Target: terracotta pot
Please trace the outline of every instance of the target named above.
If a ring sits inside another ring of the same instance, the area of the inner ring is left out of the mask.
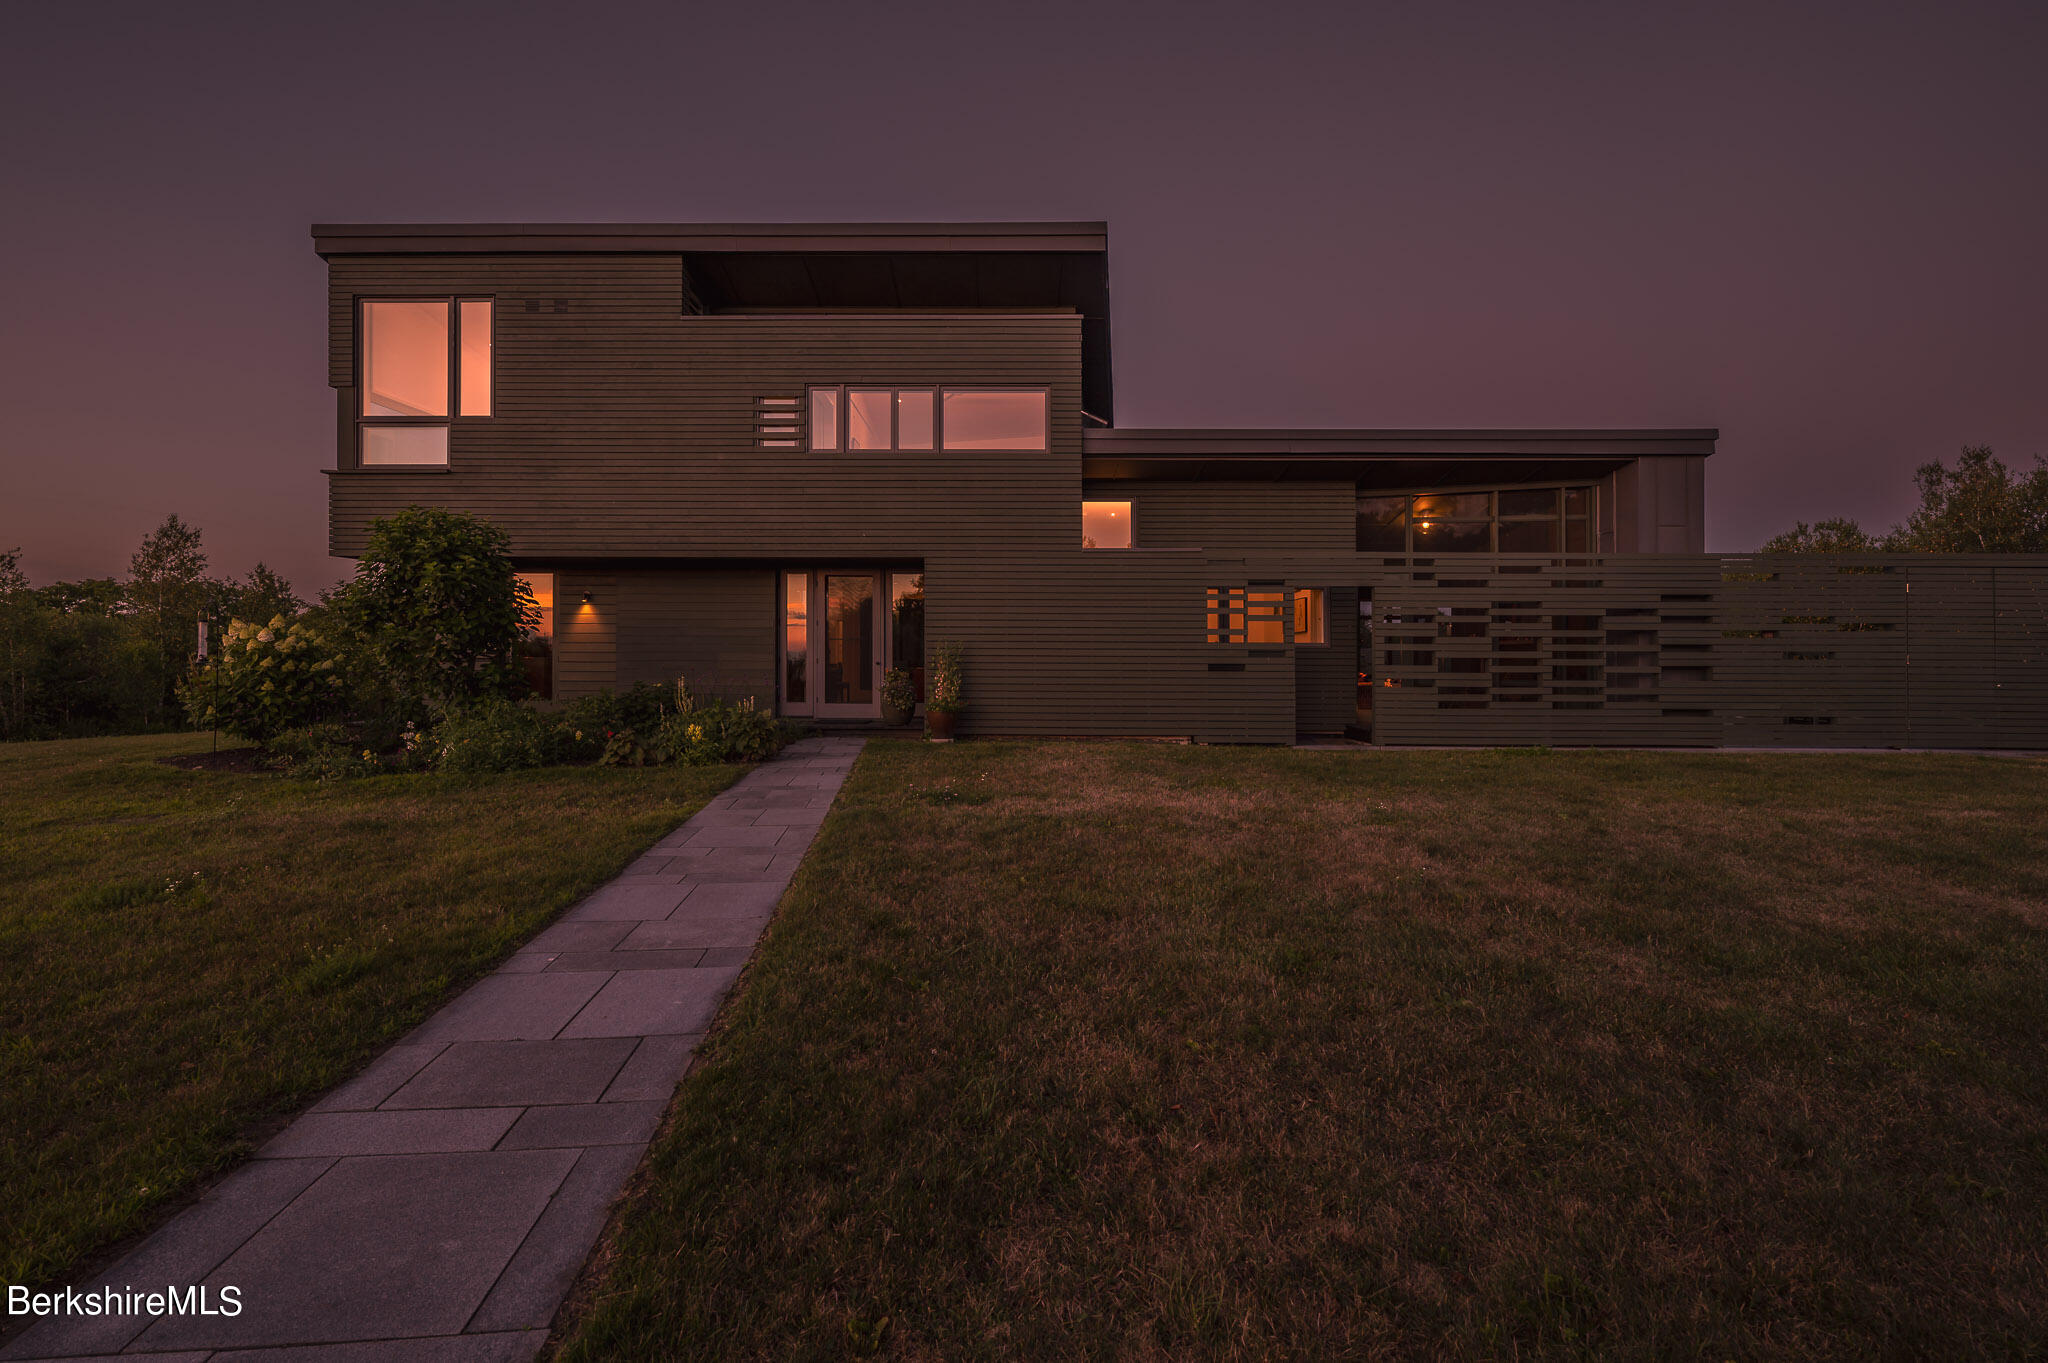
[[[884,703],[881,710],[881,715],[884,723],[893,727],[898,727],[906,725],[910,722],[912,714],[910,709],[890,706]]]
[[[949,742],[953,740],[957,716],[954,711],[927,710],[927,736],[934,742]]]

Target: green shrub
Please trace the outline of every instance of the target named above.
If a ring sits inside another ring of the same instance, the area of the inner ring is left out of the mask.
[[[766,760],[790,740],[790,728],[756,707],[751,697],[736,705],[715,701],[667,716],[658,731],[655,746],[666,760],[693,765]]]
[[[954,713],[967,708],[963,693],[964,648],[956,642],[940,642],[934,648],[926,705],[929,712]]]
[[[339,651],[317,620],[303,618],[289,623],[277,616],[267,626],[238,620],[229,622],[218,655],[186,678],[179,688],[180,698],[195,728],[219,728],[264,745],[283,732],[339,718],[349,699]]]
[[[489,700],[455,712],[434,729],[430,746],[437,769],[448,772],[498,772],[554,765],[571,755],[561,717],[506,700]]]
[[[606,691],[578,698],[559,712],[572,731],[581,731],[586,737],[582,742],[592,743],[600,752],[607,737],[619,731],[632,730],[640,734],[651,734],[658,730],[665,715],[679,707],[679,698],[687,698],[687,690],[680,682],[672,686],[642,682],[622,692]]]
[[[364,746],[361,737],[353,727],[336,721],[286,730],[273,735],[265,750],[271,765],[293,777],[308,780],[348,779],[406,769],[406,753],[380,754]]]

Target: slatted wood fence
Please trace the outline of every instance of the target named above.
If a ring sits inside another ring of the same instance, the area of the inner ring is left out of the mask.
[[[2040,556],[1816,555],[1657,555],[1570,557],[1468,555],[1383,561],[1366,572],[1359,604],[1361,685],[1370,685],[1370,724],[1375,741],[1394,744],[1588,744],[1704,746],[2048,748],[2048,560]]]

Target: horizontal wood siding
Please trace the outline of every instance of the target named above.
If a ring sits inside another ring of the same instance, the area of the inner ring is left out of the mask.
[[[775,571],[766,568],[680,567],[620,572],[621,634],[618,661],[618,685],[686,679],[694,695],[737,701],[751,697],[763,708],[774,707],[776,654]]]
[[[687,315],[680,259],[636,256],[339,258],[332,263],[331,378],[340,388],[354,382],[353,330],[356,298],[387,293],[489,294],[497,299],[495,416],[453,425],[447,471],[337,470],[331,477],[330,541],[335,554],[357,554],[374,519],[414,504],[467,510],[505,528],[522,557],[916,558],[927,549],[997,544],[1051,548],[1079,544],[1081,320],[1073,314]],[[757,447],[754,427],[759,397],[800,396],[812,384],[1044,386],[1051,392],[1051,451],[828,453]]]
[[[566,700],[617,686],[618,609],[617,578],[610,574],[576,570],[556,570],[553,679],[555,698]],[[592,598],[587,606],[581,601],[586,592]]]
[[[1139,547],[1271,552],[1282,548],[1347,553],[1355,546],[1356,489],[1351,481],[1088,481],[1083,495],[1091,499],[1130,500],[1133,504],[1134,541]]]
[[[1213,565],[1199,552],[1121,552],[1072,550],[1039,554],[934,555],[926,562],[927,644],[956,640],[965,648],[967,709],[961,729],[969,734],[1126,735],[1194,738],[1202,741],[1287,743],[1294,737],[1292,658],[1284,648],[1257,656],[1243,645],[1211,645],[1204,642],[1204,588],[1211,582],[1242,586],[1248,578],[1245,563]]]

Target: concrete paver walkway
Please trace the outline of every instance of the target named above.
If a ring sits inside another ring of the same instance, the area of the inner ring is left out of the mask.
[[[807,738],[748,774],[628,868],[300,1118],[231,1175],[91,1285],[148,1293],[199,1285],[240,1288],[240,1314],[51,1316],[0,1350],[0,1359],[106,1357],[294,1363],[509,1363],[532,1358],[726,991],[744,963],[863,745],[860,738]]]

